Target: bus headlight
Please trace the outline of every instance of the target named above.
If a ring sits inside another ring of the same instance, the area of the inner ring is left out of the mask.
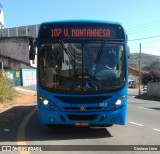
[[[53,110],[51,111],[55,110],[53,111],[58,110],[60,109],[57,107],[55,102],[51,101],[47,98],[45,98],[42,96],[37,97],[39,98],[38,103],[39,106],[42,106],[49,110]]]
[[[115,110],[119,109],[122,105],[122,100],[120,98],[118,99],[112,104],[111,104],[110,108],[111,110]]]
[[[46,98],[44,101],[43,99],[43,104],[46,105],[48,105],[49,102]]]
[[[121,105],[122,104],[122,100],[120,99],[118,99],[115,104],[117,105]]]

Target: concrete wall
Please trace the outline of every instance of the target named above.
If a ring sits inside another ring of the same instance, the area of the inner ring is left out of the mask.
[[[153,96],[160,97],[160,82],[155,82],[157,83],[148,83],[147,86],[147,95],[149,96]]]
[[[4,68],[12,69],[17,70],[27,68],[31,68],[30,65],[29,59],[29,55],[28,38],[26,37],[13,37],[11,38],[0,38],[0,59],[3,63],[4,64]]]
[[[37,37],[39,28],[40,25],[28,25],[30,26],[17,27],[9,28],[1,29],[0,27],[0,37],[19,37],[24,36],[35,37],[33,38]]]

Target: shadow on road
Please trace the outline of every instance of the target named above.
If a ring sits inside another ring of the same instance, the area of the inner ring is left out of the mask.
[[[11,141],[12,141],[16,142],[17,140],[17,134],[18,128],[20,124],[24,118],[35,106],[35,105],[28,106],[28,105],[26,106],[15,106],[6,110],[5,111],[0,113],[0,142]]]
[[[160,108],[159,107],[153,107],[155,108],[150,108],[148,109],[160,110]]]
[[[5,112],[0,113],[0,127],[2,127],[19,119],[24,117],[26,114],[32,110],[34,106],[15,106],[9,109],[4,111]]]
[[[145,93],[143,93],[139,95],[134,96],[136,97],[134,98],[145,100],[158,101],[160,101],[160,97],[149,96]]]
[[[83,139],[101,138],[105,138],[112,137],[112,136],[108,130],[104,127],[100,128],[95,127],[91,128],[83,127],[60,126],[50,126],[40,125],[38,119],[38,114],[36,111],[31,118],[25,129],[25,135],[26,141],[32,141],[61,140]],[[28,113],[32,111],[35,106],[34,105],[32,106],[16,106],[4,112],[0,113],[0,142],[17,142],[17,134],[20,123],[22,122],[24,118]]]
[[[128,96],[133,96],[135,98],[145,100],[158,101],[160,101],[160,97],[150,96],[147,95],[147,92],[142,92],[142,89],[141,92],[140,96],[139,94],[139,90],[138,89],[134,89],[128,88]]]
[[[52,140],[64,140],[81,139],[87,139],[96,138],[100,138],[113,137],[105,127],[100,128],[92,127],[83,127],[65,126],[52,126],[40,125],[38,119],[37,113],[35,113],[32,117],[29,125],[27,125],[26,138],[29,141]]]
[[[112,137],[108,130],[104,127],[100,128],[92,127],[88,128],[82,127],[78,127],[62,126],[58,126],[54,127],[55,126],[45,129],[48,130],[47,133],[45,133],[47,137],[46,139],[49,140],[47,139],[51,140],[49,139],[56,140],[62,140],[79,139],[86,139],[97,138],[101,138]]]

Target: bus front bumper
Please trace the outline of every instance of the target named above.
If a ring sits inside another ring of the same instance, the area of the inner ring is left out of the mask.
[[[116,124],[121,125],[125,125],[126,121],[126,116],[127,106],[123,106],[119,109],[114,111],[108,111],[90,112],[72,112],[54,111],[50,111],[46,109],[43,107],[39,107],[38,113],[39,119],[41,124],[45,124],[62,125],[69,125],[90,126],[94,125],[96,126],[111,125]]]

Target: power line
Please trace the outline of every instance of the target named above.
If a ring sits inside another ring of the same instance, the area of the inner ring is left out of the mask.
[[[150,39],[160,37],[160,35],[155,35],[157,36],[152,36],[148,37],[140,38],[129,40],[127,41],[135,41],[139,40]]]
[[[158,20],[144,24],[139,25],[128,28],[127,33],[130,34],[140,33],[145,31],[157,29],[158,28],[159,29],[160,24],[160,20]],[[158,37],[160,36],[154,36],[152,37],[148,37],[142,38],[132,39],[135,40],[150,39],[151,38]]]
[[[160,23],[160,19],[158,20],[144,24],[139,25],[130,27],[128,27],[129,31],[136,29],[142,28],[142,29],[149,26],[149,27],[153,25],[154,26],[155,25],[159,25]]]
[[[133,34],[138,33],[139,33],[152,30],[158,30],[156,29],[160,27],[160,24],[156,24],[158,25],[148,26],[147,26],[143,28],[135,29],[131,30],[127,30],[127,33],[131,34],[135,33]]]

